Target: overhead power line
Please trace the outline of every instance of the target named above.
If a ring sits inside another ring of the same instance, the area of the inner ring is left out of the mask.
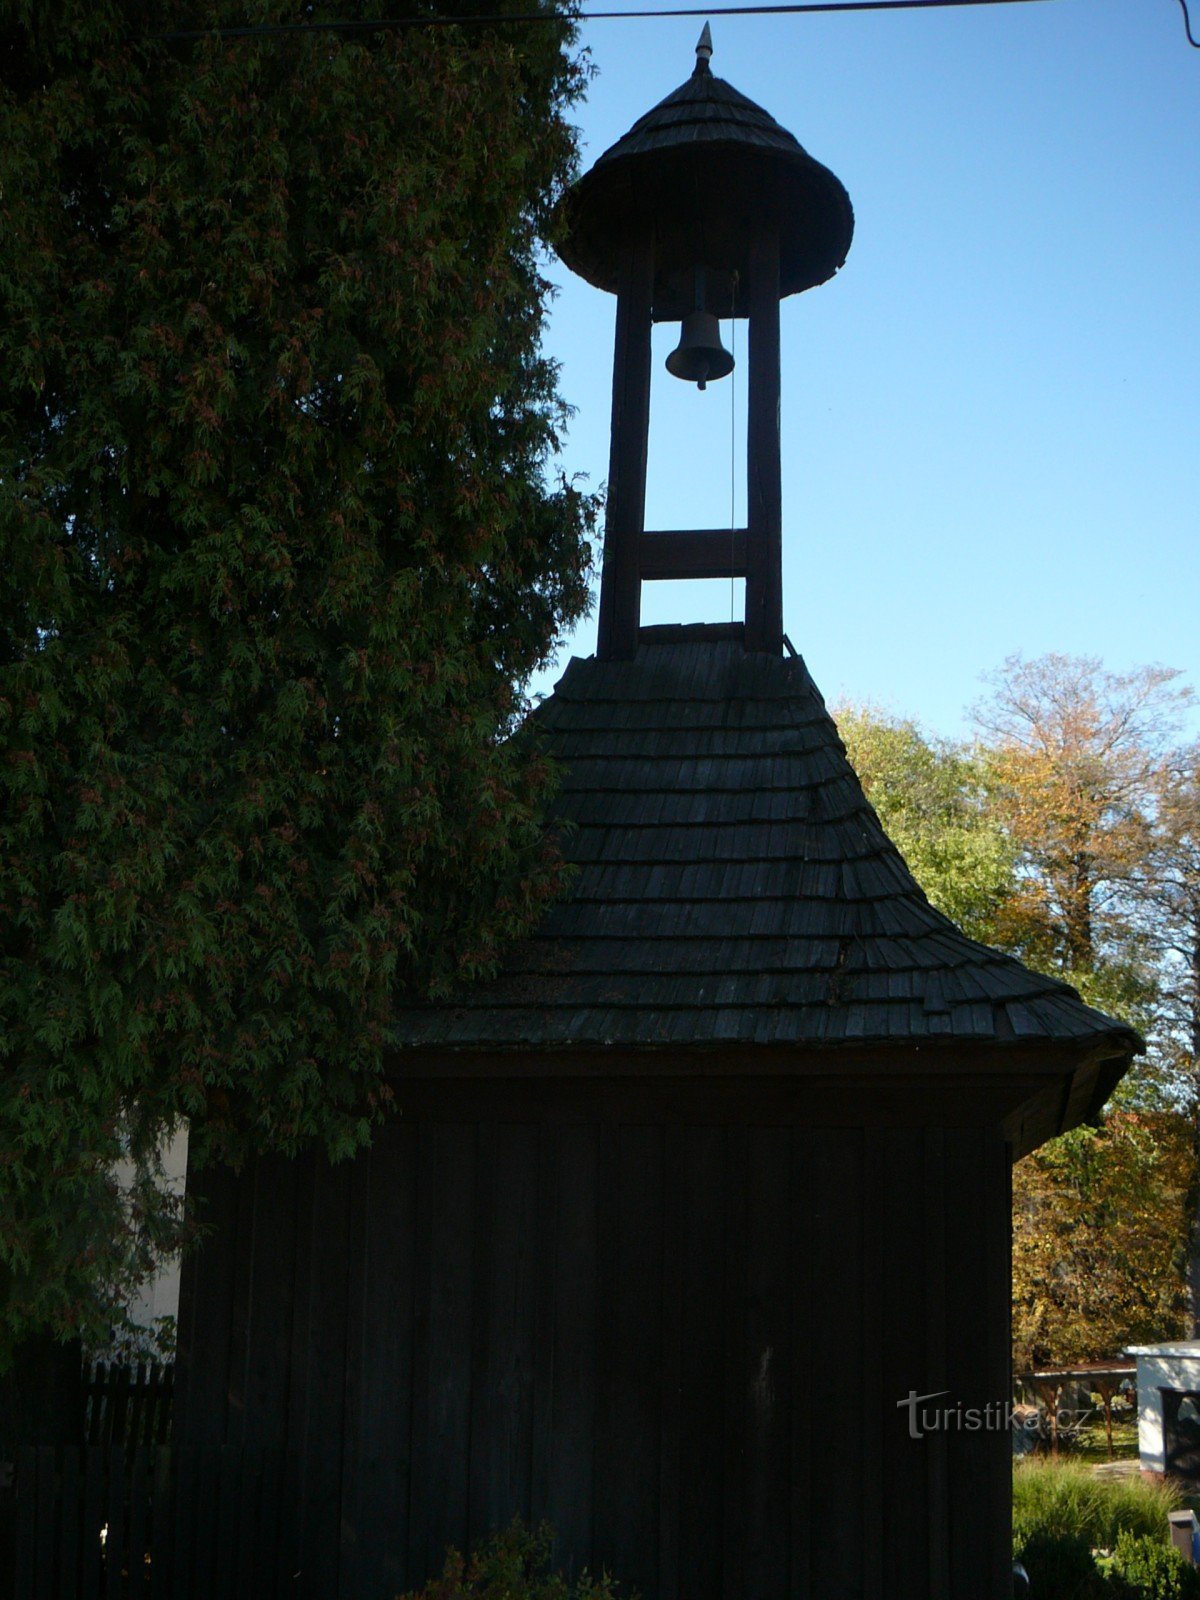
[[[642,19],[646,18],[783,15],[936,9],[1038,3],[1046,0],[795,0],[791,3],[744,4],[637,9],[452,14],[424,14],[378,19],[352,19],[284,24],[252,25],[169,31],[146,36],[154,41],[188,41],[213,37],[225,39],[335,32],[372,32],[421,27],[454,26],[490,26],[506,24]],[[1193,35],[1187,0],[1178,0],[1183,16],[1188,44],[1200,50],[1200,40]]]
[[[936,9],[973,6],[1043,3],[1047,0],[793,0],[789,3],[746,4],[676,7],[649,10],[619,9],[604,10],[456,14],[425,14],[379,19],[351,19],[302,23],[252,25],[171,31],[148,36],[156,40],[197,40],[210,37],[235,38],[322,32],[372,32],[423,26],[472,26],[523,23],[568,22],[673,17],[697,17]]]

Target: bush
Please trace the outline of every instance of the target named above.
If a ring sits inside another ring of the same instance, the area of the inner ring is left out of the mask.
[[[1100,1478],[1086,1465],[1042,1460],[1024,1462],[1015,1467],[1013,1518],[1014,1552],[1018,1560],[1033,1535],[1076,1536],[1085,1540],[1090,1548],[1113,1550],[1122,1532],[1163,1542],[1167,1537],[1167,1514],[1181,1503],[1177,1490],[1136,1477],[1115,1480]]]
[[[1161,1537],[1140,1536],[1125,1532],[1118,1538],[1111,1565],[1112,1571],[1123,1581],[1132,1600],[1200,1600],[1200,1573],[1169,1543]]]
[[[1018,1555],[1028,1574],[1033,1600],[1100,1600],[1110,1592],[1095,1562],[1088,1538],[1074,1534],[1043,1532],[1032,1533]]]
[[[595,1579],[584,1569],[572,1584],[560,1573],[552,1570],[553,1531],[546,1525],[531,1533],[517,1520],[504,1532],[496,1536],[467,1561],[455,1549],[449,1549],[441,1576],[402,1600],[618,1600],[617,1587],[607,1574]]]

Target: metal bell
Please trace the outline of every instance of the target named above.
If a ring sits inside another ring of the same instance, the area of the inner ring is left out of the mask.
[[[709,379],[716,381],[730,374],[735,366],[734,357],[722,346],[718,319],[713,313],[697,308],[683,318],[679,344],[666,359],[666,370],[681,381],[694,382],[702,392]]]

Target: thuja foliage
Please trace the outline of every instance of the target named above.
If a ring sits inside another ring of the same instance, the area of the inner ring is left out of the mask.
[[[536,254],[576,155],[567,113],[583,82],[567,24],[164,40],[171,29],[296,20],[283,0],[0,0],[0,940],[0,1342],[33,1327],[92,1331],[151,1247],[178,1239],[178,1221],[153,1183],[155,1140],[181,1118],[191,1119],[193,1160],[320,1141],[337,1157],[362,1144],[386,1097],[380,1068],[395,995],[437,994],[487,971],[556,886],[556,865],[538,822],[549,774],[532,745],[509,738],[523,682],[585,605],[591,501],[546,473],[564,411],[539,344],[545,294]],[[387,15],[394,5],[300,7],[304,18]],[[111,1177],[119,1155],[133,1163],[124,1188]]]
[[[454,1548],[448,1551],[442,1574],[402,1600],[617,1600],[618,1589],[607,1574],[594,1578],[585,1569],[571,1582],[552,1566],[554,1537],[547,1525],[532,1533],[518,1520],[491,1539],[467,1560]]]

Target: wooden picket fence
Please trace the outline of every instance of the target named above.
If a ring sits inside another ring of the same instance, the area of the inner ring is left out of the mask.
[[[130,1454],[140,1447],[153,1447],[169,1444],[174,1380],[174,1364],[149,1362],[131,1364],[96,1362],[84,1370],[84,1442],[90,1446],[124,1445]]]
[[[168,1447],[136,1446],[131,1450],[120,1439],[107,1446],[26,1448],[18,1453],[14,1481],[1,1497],[10,1523],[13,1558],[12,1577],[0,1572],[0,1598],[16,1600],[278,1600],[295,1592],[284,1551],[294,1545],[295,1531],[284,1512],[286,1501],[281,1456],[233,1449],[177,1454]]]

